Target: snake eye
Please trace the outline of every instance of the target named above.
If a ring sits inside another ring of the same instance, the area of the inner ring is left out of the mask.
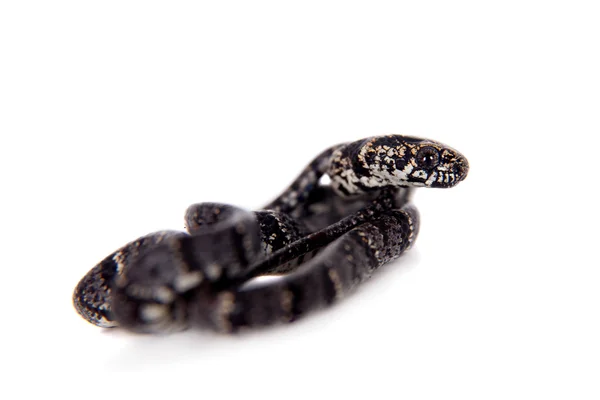
[[[438,150],[432,147],[428,146],[420,149],[417,153],[416,157],[416,161],[418,166],[427,169],[436,167],[439,163],[440,158]]]

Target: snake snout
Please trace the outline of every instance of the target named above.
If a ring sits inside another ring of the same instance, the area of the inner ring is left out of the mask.
[[[469,169],[469,165],[467,160],[464,157],[458,160],[453,167],[453,171],[456,178],[456,182],[459,182],[465,179],[468,173]]]

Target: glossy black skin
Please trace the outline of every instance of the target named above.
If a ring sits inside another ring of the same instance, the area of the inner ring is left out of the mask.
[[[328,305],[341,298],[380,266],[398,257],[413,245],[419,230],[419,213],[410,203],[412,186],[451,187],[463,180],[468,172],[468,162],[459,152],[436,142],[390,134],[331,147],[315,158],[285,192],[262,210],[250,212],[226,204],[204,203],[191,206],[186,213],[187,232],[157,232],[130,243],[107,257],[87,274],[76,287],[73,298],[76,309],[88,322],[105,327],[117,326],[135,331],[153,333],[173,331],[195,326],[228,332],[241,328],[293,321],[315,309]],[[255,276],[282,273],[281,278],[262,285],[249,283]],[[326,172],[332,177],[332,186],[319,185],[319,179]],[[424,177],[424,173],[447,175],[439,183]],[[414,176],[397,172],[418,169]]]

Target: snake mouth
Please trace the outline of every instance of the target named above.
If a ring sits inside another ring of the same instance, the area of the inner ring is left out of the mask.
[[[461,164],[455,164],[451,170],[438,170],[432,171],[424,182],[424,186],[435,188],[449,188],[453,187],[466,178],[468,171],[468,166]]]
[[[430,175],[427,181],[425,182],[426,186],[437,188],[449,188],[455,185],[458,181],[458,177],[455,173],[447,171],[433,171]]]
[[[459,159],[454,162],[448,170],[437,171],[438,175],[435,181],[438,185],[436,186],[447,188],[453,187],[466,178],[469,170],[468,162],[464,158],[460,157]]]

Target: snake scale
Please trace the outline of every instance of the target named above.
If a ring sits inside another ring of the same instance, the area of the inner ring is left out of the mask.
[[[202,203],[189,206],[185,216],[187,232],[160,231],[138,238],[109,255],[86,274],[74,289],[73,302],[78,313],[89,322],[100,327],[119,327],[138,332],[156,333],[182,330],[191,327],[207,328],[222,332],[233,332],[242,328],[264,326],[280,322],[292,322],[314,310],[327,306],[339,300],[382,265],[397,258],[413,245],[419,230],[419,213],[409,200],[415,187],[450,188],[466,178],[469,167],[467,159],[457,151],[441,143],[426,139],[397,135],[371,137],[330,147],[317,156],[282,194],[262,209],[254,212],[219,203]],[[330,184],[323,183],[322,176],[329,175]],[[267,275],[275,276],[270,279],[252,279]]]

